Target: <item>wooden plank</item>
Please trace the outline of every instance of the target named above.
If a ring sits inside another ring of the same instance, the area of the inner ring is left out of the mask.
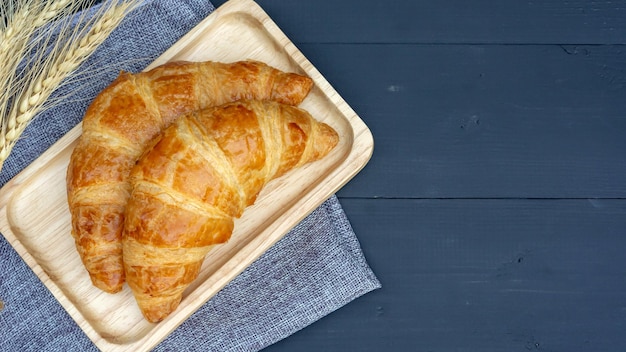
[[[366,295],[289,338],[271,347],[267,351],[526,351],[625,350],[626,346],[623,331],[626,326],[626,268],[623,264],[623,249],[626,245],[623,230],[626,226],[626,200],[426,200],[340,199],[359,238],[368,261],[384,287]]]
[[[500,1],[478,0],[471,1],[459,0],[419,1],[410,0],[388,1],[366,0],[304,1],[258,0],[258,2],[289,36],[297,43],[473,43],[622,44],[626,43],[626,22],[622,20],[626,14],[626,1],[589,1],[581,0],[567,1],[553,0],[531,1],[505,0]],[[225,0],[213,0],[215,6],[223,4]]]
[[[623,97],[626,89],[626,63],[623,59],[623,48],[619,46],[447,45],[396,45],[308,44],[299,46],[304,53],[356,111],[372,130],[375,142],[373,158],[363,171],[339,193],[345,197],[400,197],[411,198],[488,197],[585,198],[626,196],[626,138],[622,135],[626,128],[626,101]]]

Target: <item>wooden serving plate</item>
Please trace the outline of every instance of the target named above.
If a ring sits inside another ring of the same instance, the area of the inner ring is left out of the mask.
[[[341,187],[365,166],[373,152],[373,138],[365,124],[259,6],[251,0],[231,0],[216,10],[147,68],[177,60],[200,61],[210,60],[228,62],[249,59],[259,60],[282,70],[306,74],[314,80],[314,88],[301,106],[319,120],[326,122],[339,132],[341,141],[331,154],[322,160],[290,173],[270,183],[260,195],[255,205],[247,209],[242,217],[235,222],[235,230],[230,241],[209,253],[198,279],[186,290],[179,308],[161,323],[152,324],[144,320],[128,287],[118,294],[107,294],[93,287],[76,251],[70,232],[70,217],[66,199],[65,176],[70,155],[81,132],[79,124],[0,190],[0,231],[98,348],[107,351],[140,351],[152,349],[187,318],[289,231],[293,227]]]

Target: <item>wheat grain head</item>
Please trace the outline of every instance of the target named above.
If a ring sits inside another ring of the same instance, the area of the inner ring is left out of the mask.
[[[0,129],[0,169],[23,131],[36,115],[44,110],[44,103],[66,78],[82,64],[138,4],[140,0],[111,0],[103,5],[93,17],[87,18],[85,12],[80,16],[78,25],[72,26],[70,21],[62,22],[59,26],[59,33],[50,45],[51,49],[44,55],[37,57],[19,80],[16,77],[17,67],[28,50],[28,45],[20,47],[18,52],[16,47],[7,47],[6,58],[12,55],[20,57],[17,63],[11,72],[0,71],[0,82],[3,76],[10,77],[7,84],[13,85],[9,91],[17,93],[0,93],[0,113],[0,121],[2,125]],[[76,7],[76,3],[69,0],[48,0],[44,5],[27,11],[38,11],[32,26],[44,26],[64,12]],[[4,58],[0,50],[0,61]],[[6,36],[6,30],[1,34]],[[7,92],[6,88],[0,92]]]

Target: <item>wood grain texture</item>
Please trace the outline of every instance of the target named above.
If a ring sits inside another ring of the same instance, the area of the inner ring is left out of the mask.
[[[294,226],[333,194],[366,164],[372,153],[372,136],[364,123],[302,54],[256,4],[249,0],[234,0],[209,16],[150,65],[147,69],[174,60],[231,62],[247,59],[258,60],[287,72],[297,72],[312,78],[313,84],[311,91],[299,106],[320,121],[330,125],[339,135],[339,144],[321,160],[301,167],[266,185],[253,206],[248,207],[243,215],[235,221],[234,230],[229,242],[212,251],[210,260],[204,261],[198,277],[183,293],[183,300],[176,310],[159,324],[150,324],[141,315],[128,286],[116,295],[108,295],[93,286],[81,264],[70,234],[70,219],[66,196],[65,176],[71,152],[81,131],[81,125],[77,126],[22,172],[4,186],[0,192],[0,229],[3,235],[97,347],[107,351],[146,351],[151,349],[203,304],[259,257]]]
[[[626,44],[626,22],[622,20],[626,14],[626,1],[590,1],[582,0],[566,1],[554,0],[532,1],[507,0],[501,1],[477,0],[467,1],[463,0],[419,1],[410,0],[380,1],[371,0],[305,1],[258,0],[258,2],[281,26],[296,43],[428,43],[557,44]],[[225,0],[214,0],[213,4],[217,6],[223,4]]]
[[[401,1],[385,2],[369,0],[307,1],[257,0],[261,5],[372,129],[376,142],[373,160],[338,194],[367,258],[384,286],[265,350],[270,351],[613,351],[626,349],[623,331],[626,324],[623,253],[625,220],[624,97],[626,78],[626,1],[487,1],[481,0]],[[212,0],[217,7],[226,1]]]
[[[365,296],[289,338],[271,347],[266,351],[382,351],[529,351],[622,350],[626,347],[622,332],[626,324],[626,313],[623,303],[626,299],[626,267],[621,265],[624,245],[623,230],[626,226],[626,200],[426,200],[340,199],[360,240],[369,263],[381,281],[383,288]]]
[[[366,122],[375,136],[376,146],[373,158],[364,171],[338,193],[343,197],[460,198],[626,197],[626,184],[623,180],[626,173],[626,139],[622,136],[626,126],[626,60],[622,60],[625,52],[621,46],[462,45],[417,45],[305,44],[300,48]]]
[[[366,256],[384,286],[271,347],[267,351],[523,351],[624,350],[624,272],[620,253],[625,244],[620,235],[624,226],[624,122],[626,1],[405,1],[383,2],[346,0],[340,1],[290,2],[258,0],[282,28],[368,124],[377,140],[373,159],[363,171],[339,192],[340,200],[360,240]]]

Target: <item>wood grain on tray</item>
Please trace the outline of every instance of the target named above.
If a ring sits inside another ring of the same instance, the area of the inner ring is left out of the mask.
[[[175,60],[229,62],[247,59],[259,60],[284,71],[302,73],[314,79],[313,90],[300,106],[317,119],[333,127],[341,136],[339,145],[325,159],[300,169],[268,185],[255,204],[237,220],[231,241],[212,252],[211,260],[206,260],[198,278],[185,292],[179,309],[159,324],[150,324],[144,320],[127,286],[118,295],[107,294],[93,287],[76,251],[70,232],[70,219],[66,197],[65,176],[70,154],[81,132],[81,125],[73,129],[0,191],[0,230],[3,234],[93,342],[102,350],[123,351],[149,350],[162,340],[189,316],[277,241],[294,226],[362,169],[372,155],[373,139],[367,127],[324,78],[285,36],[260,7],[250,0],[233,0],[220,7],[146,69]]]

